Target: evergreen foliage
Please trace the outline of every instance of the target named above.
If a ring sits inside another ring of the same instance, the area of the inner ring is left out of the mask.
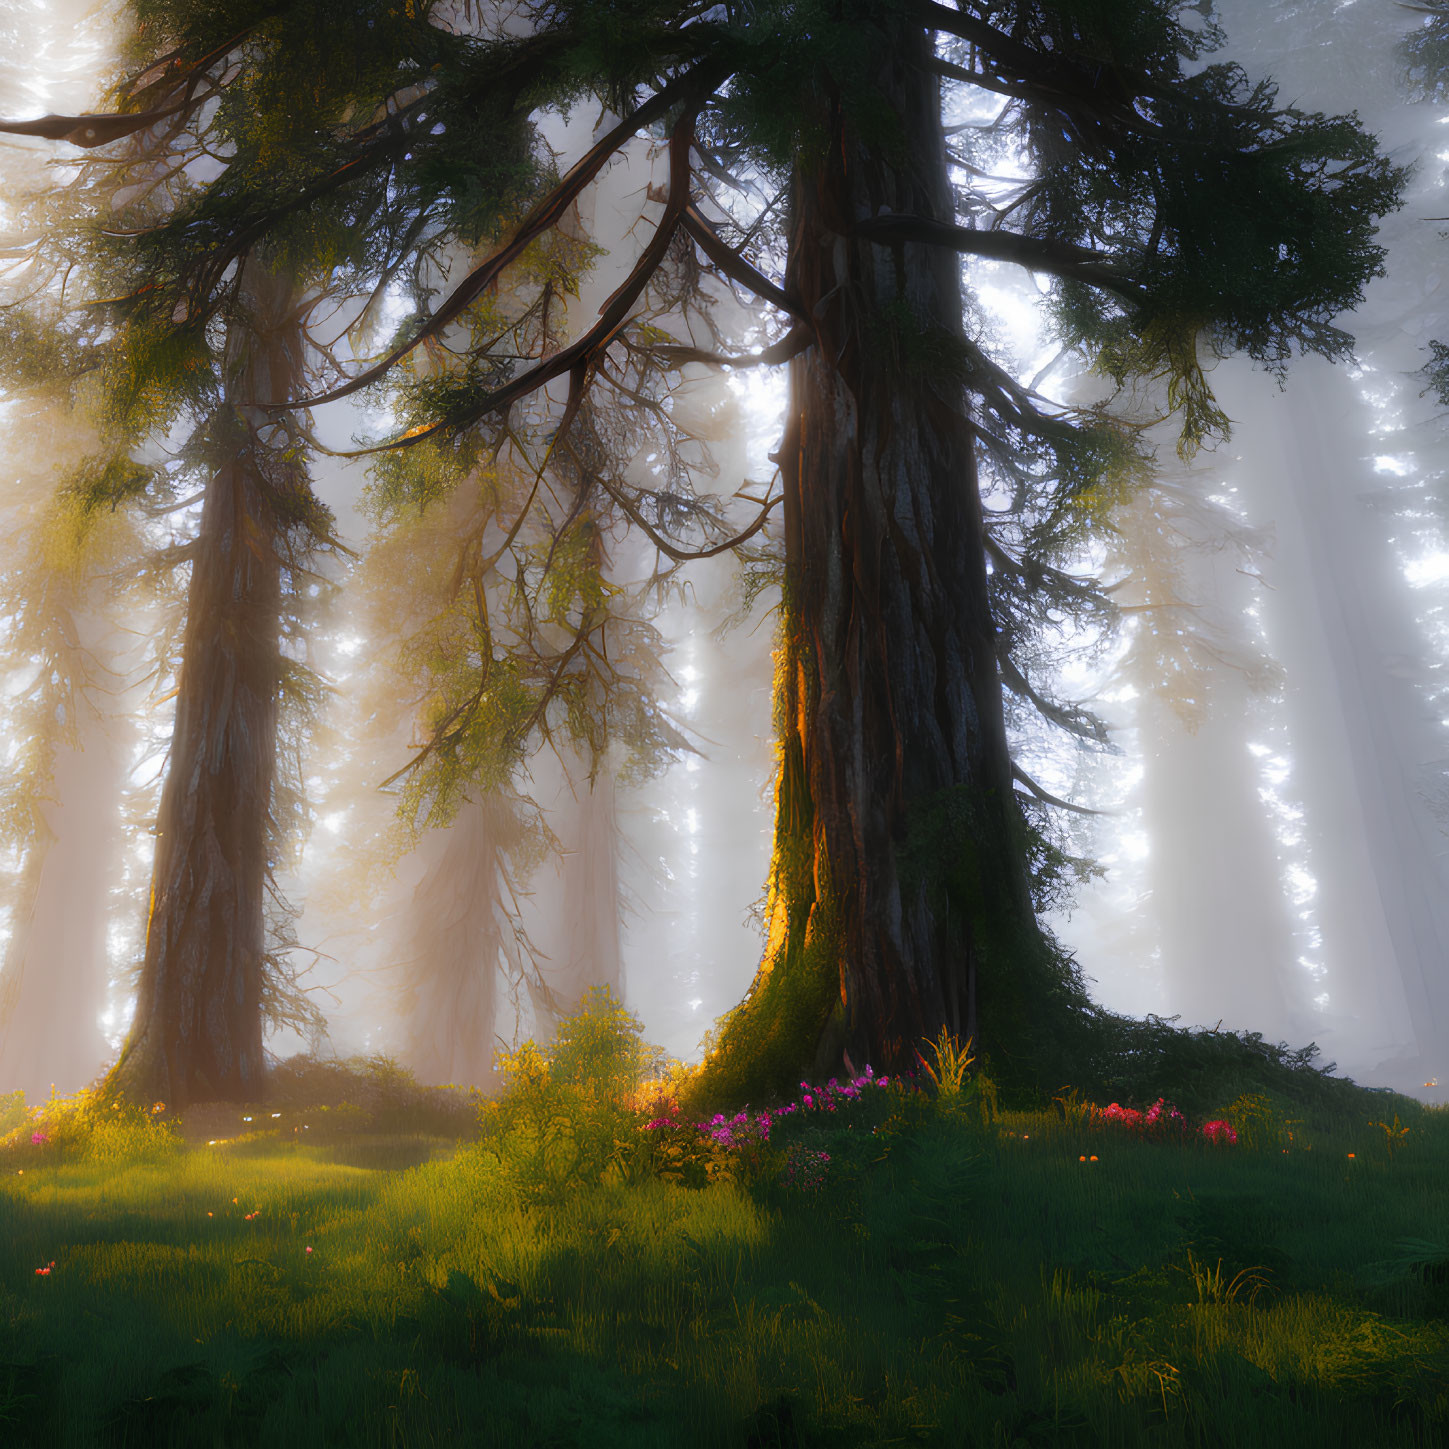
[[[559,731],[585,748],[593,769],[613,738],[653,761],[679,745],[651,700],[648,632],[607,578],[606,540],[634,528],[658,551],[663,577],[691,559],[750,545],[776,503],[769,493],[750,517],[692,488],[708,456],[675,418],[669,395],[683,365],[781,362],[807,354],[828,303],[848,318],[847,350],[867,340],[888,363],[893,386],[971,424],[988,502],[983,555],[944,564],[989,581],[1002,682],[1012,696],[1076,737],[1105,741],[1089,712],[1052,699],[1034,682],[1044,628],[1065,612],[1111,625],[1110,603],[1064,565],[1148,467],[1136,432],[1103,408],[1064,407],[1016,381],[971,314],[960,336],[906,302],[906,273],[936,249],[1014,263],[1047,278],[1062,343],[1117,385],[1158,384],[1188,452],[1227,426],[1202,370],[1202,354],[1239,349],[1276,371],[1302,350],[1342,358],[1350,341],[1334,322],[1382,265],[1373,223],[1396,202],[1403,179],[1356,122],[1280,106],[1271,83],[1201,59],[1215,39],[1170,0],[978,0],[957,10],[928,0],[728,0],[721,4],[623,0],[449,6],[444,0],[141,1],[113,118],[51,118],[47,134],[117,149],[87,167],[69,222],[51,226],[39,277],[58,280],[74,256],[108,300],[62,312],[46,364],[82,355],[102,373],[113,452],[92,474],[122,492],[136,484],[118,458],[146,432],[218,415],[218,358],[248,256],[297,278],[310,326],[345,320],[348,345],[312,358],[313,396],[254,400],[275,412],[371,389],[394,406],[401,428],[376,440],[378,516],[392,520],[472,489],[441,612],[413,641],[427,735],[403,794],[410,819],[444,822],[469,790],[503,788],[534,739]],[[954,213],[948,216],[880,211],[838,219],[842,252],[893,266],[897,293],[856,319],[850,298],[803,306],[786,194],[829,183],[837,142],[884,179],[927,169],[877,82],[885,65],[931,105],[1001,98],[991,120],[953,128]],[[966,801],[938,872],[942,909],[963,909],[1000,982],[1020,977],[988,1052],[1024,1057],[1082,1008],[1079,985],[1006,920],[1029,836],[975,837],[980,798]],[[832,989],[850,978],[843,921],[854,887],[819,856],[824,804],[797,799],[785,752],[772,890],[810,900],[765,970],[812,1004],[779,1058],[727,1069],[772,1080],[798,1068]],[[592,322],[566,329],[562,310],[590,256],[571,221],[573,204],[607,164],[653,140],[657,169],[631,270]],[[599,102],[602,135],[562,174],[541,136],[540,119]],[[291,574],[329,537],[327,519],[304,490],[276,495],[296,548]],[[731,291],[763,303],[759,355],[731,353],[715,309]],[[1004,195],[984,181],[1008,150],[1025,155],[1030,173]],[[411,309],[391,337],[373,344],[388,296]],[[800,698],[841,672],[842,660],[823,658]],[[900,971],[949,975],[952,962],[899,962]],[[979,667],[969,686],[987,700],[1001,687]],[[156,168],[167,147],[182,146],[192,164]],[[909,565],[927,575],[943,562],[917,554]],[[931,507],[956,505],[941,478]]]

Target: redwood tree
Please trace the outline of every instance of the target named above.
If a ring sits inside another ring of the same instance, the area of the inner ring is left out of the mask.
[[[284,719],[309,691],[305,666],[283,655],[283,638],[296,635],[312,553],[330,542],[329,518],[312,493],[293,418],[257,407],[258,396],[290,396],[305,375],[304,272],[295,250],[280,267],[257,247],[237,254],[208,313],[189,314],[146,278],[169,261],[149,249],[157,231],[195,187],[190,173],[228,134],[203,107],[210,94],[205,69],[174,65],[164,56],[119,90],[136,114],[44,120],[10,126],[102,153],[85,162],[32,247],[29,294],[7,299],[11,376],[69,383],[89,401],[100,450],[64,478],[60,494],[83,533],[108,511],[134,506],[158,519],[190,509],[197,521],[164,544],[144,522],[153,545],[143,571],[184,577],[184,626],[174,670],[175,713],[155,828],[156,843],[135,1015],[104,1090],[178,1108],[199,1099],[256,1097],[264,1071],[262,1032],[266,1019],[316,1031],[321,1016],[299,991],[285,955],[289,909],[278,893],[273,871],[291,824],[280,761]],[[186,441],[169,449],[157,445],[166,430]],[[94,290],[108,282],[116,291],[97,302]],[[165,462],[137,462],[142,447]]]
[[[250,257],[245,263],[223,350],[220,406],[209,422],[207,448],[213,455],[192,556],[173,731],[160,803],[145,951],[132,1026],[106,1089],[169,1103],[259,1098],[264,1071],[262,1010],[267,958],[267,902],[274,856],[273,806],[278,746],[278,714],[283,682],[283,570],[299,565],[293,533],[299,500],[310,502],[310,486],[283,422],[255,407],[255,398],[292,396],[301,368],[302,338],[295,285]]]
[[[855,236],[858,223],[883,211],[946,221],[953,216],[937,87],[923,76],[930,45],[920,26],[902,26],[882,55],[873,84],[900,124],[889,155],[863,142],[837,99],[812,96],[822,142],[793,171],[785,290],[809,325],[810,345],[790,362],[786,432],[780,451],[784,504],[785,588],[777,670],[776,726],[780,743],[770,944],[755,990],[722,1036],[722,1065],[768,1053],[772,1085],[788,1087],[802,1063],[834,1071],[841,1054],[894,1071],[912,1063],[916,1045],[939,1030],[975,1037],[985,1005],[994,1048],[1005,1041],[1008,1013],[1023,1013],[1049,985],[1048,954],[1035,923],[1001,700],[973,434],[957,372],[934,373],[903,354],[899,330],[925,318],[946,343],[963,337],[959,265],[951,252],[912,241],[891,250]],[[980,973],[998,968],[984,989]]]

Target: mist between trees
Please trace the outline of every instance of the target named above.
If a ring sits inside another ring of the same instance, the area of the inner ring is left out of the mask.
[[[1064,623],[1110,655],[1125,590],[1154,588],[1144,520],[1163,498],[1158,449],[1187,463],[1229,427],[1207,364],[1235,353],[1280,376],[1308,352],[1342,363],[1352,344],[1340,318],[1383,267],[1375,230],[1407,180],[1357,119],[1284,106],[1270,80],[1214,57],[1224,37],[1211,13],[1152,0],[1095,8],[1063,3],[427,4],[146,2],[108,12],[115,61],[88,111],[4,125],[65,161],[12,217],[4,353],[11,407],[69,450],[35,457],[5,550],[14,740],[5,1074],[35,1071],[53,1023],[99,1005],[101,904],[114,891],[116,994],[137,1001],[106,1089],[173,1103],[256,1094],[272,1027],[324,1044],[329,982],[424,1077],[487,1083],[498,1038],[547,1028],[596,984],[627,994],[620,910],[670,886],[628,859],[620,812],[682,757],[705,779],[742,736],[773,737],[773,833],[757,911],[764,951],[739,934],[741,1001],[716,1024],[698,1084],[723,1099],[786,1091],[805,1073],[865,1064],[898,1072],[942,1029],[971,1039],[1008,1092],[1100,1078],[1134,1049],[1131,1024],[1092,1003],[1079,967],[1040,922],[1093,868],[1062,820],[1091,807],[1042,785],[1024,755],[1112,749],[1107,725],[1063,692],[1052,655]],[[1023,379],[962,275],[963,259],[1011,265],[1035,277],[1060,363],[1052,378]],[[772,669],[773,719],[741,717],[751,687],[695,716],[668,640],[702,596],[757,696]],[[25,929],[63,868],[90,942],[40,951]],[[762,375],[784,391],[779,438],[755,448],[727,379]],[[63,866],[48,809],[93,821],[87,858]],[[108,822],[152,817],[154,850]],[[1442,1015],[1442,985],[1429,986],[1425,1023]]]

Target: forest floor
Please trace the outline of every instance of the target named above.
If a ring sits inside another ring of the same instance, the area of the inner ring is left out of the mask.
[[[504,1117],[441,1098],[409,1128],[372,1098],[190,1113],[184,1136],[160,1120],[107,1118],[84,1133],[51,1123],[0,1147],[0,1443],[17,1446],[590,1446],[1165,1446],[1416,1446],[1449,1443],[1449,1108],[1377,1124],[1368,1111],[1300,1122],[1287,1104],[1248,1094],[1224,1108],[1238,1136],[1150,1132],[1068,1100],[1045,1112],[996,1112],[896,1085],[846,1096],[823,1089],[761,1141],[736,1123],[732,1141],[555,1097],[545,1114]]]

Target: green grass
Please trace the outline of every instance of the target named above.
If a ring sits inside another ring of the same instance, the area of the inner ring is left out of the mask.
[[[785,1118],[753,1165],[716,1151],[690,1187],[654,1174],[679,1165],[666,1152],[612,1157],[582,1148],[601,1115],[616,1136],[620,1119],[594,1095],[556,1096],[550,1112],[520,1112],[473,1141],[441,1137],[437,1111],[410,1135],[396,1113],[285,1108],[208,1147],[133,1114],[35,1146],[23,1130],[0,1165],[0,1439],[6,1445],[526,1446],[1149,1445],[1397,1446],[1445,1443],[1449,1425],[1449,1112],[1420,1110],[1400,1138],[1345,1110],[1288,1128],[1263,1099],[1237,1109],[1257,1145],[1149,1141],[1064,1110],[995,1114],[878,1088],[835,1114]],[[777,1173],[789,1143],[831,1153],[823,1191],[790,1191]],[[566,1149],[540,1157],[538,1132]]]

